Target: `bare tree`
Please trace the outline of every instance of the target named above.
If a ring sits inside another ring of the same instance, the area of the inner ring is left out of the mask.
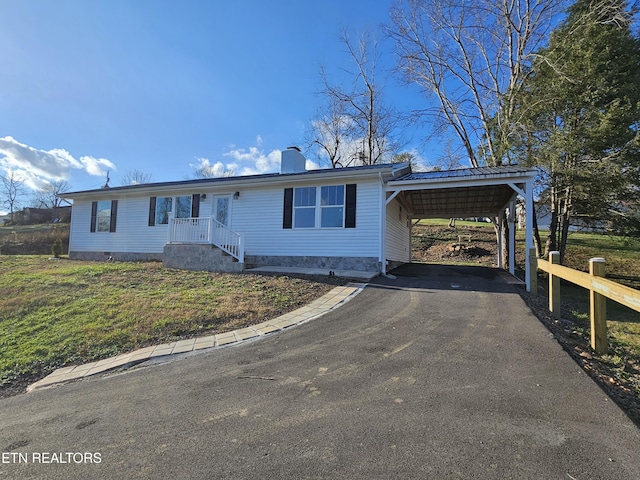
[[[26,194],[24,183],[15,172],[10,171],[4,175],[0,175],[0,204],[9,209],[11,223],[14,221],[14,214],[18,207],[21,199]]]
[[[319,108],[307,134],[307,143],[311,149],[315,150],[318,159],[327,159],[332,168],[337,168],[352,160],[354,152],[349,152],[349,142],[353,135],[353,122],[347,113],[345,103],[334,96],[327,96],[326,104]]]
[[[63,201],[64,200],[57,195],[67,192],[71,189],[71,185],[65,180],[59,180],[48,183],[43,189],[36,192],[33,199],[34,205],[39,208],[56,208],[61,206]]]
[[[122,178],[121,183],[123,185],[134,185],[150,183],[152,178],[151,174],[149,174],[137,169],[132,169],[125,173]]]
[[[528,72],[527,65],[548,34],[553,16],[561,10],[564,0],[400,0],[391,12],[392,25],[388,32],[394,41],[398,58],[398,69],[408,83],[418,84],[425,92],[431,104],[420,112],[435,121],[435,126],[442,132],[451,129],[467,154],[471,166],[476,167],[485,164],[496,165],[510,162],[505,144],[513,133],[514,96]]]
[[[370,165],[389,160],[399,149],[396,129],[400,120],[391,107],[384,103],[383,88],[379,78],[380,74],[378,44],[364,33],[355,44],[344,30],[341,36],[341,41],[346,47],[354,66],[354,70],[344,70],[352,81],[349,86],[333,83],[324,68],[320,69],[324,89],[319,93],[327,98],[326,107],[320,110],[318,117],[312,124],[315,134],[310,144],[319,148],[318,157],[328,157],[333,167],[359,164]]]
[[[552,24],[552,17],[562,9],[565,0],[399,0],[391,12],[392,25],[388,33],[394,41],[398,58],[398,68],[407,82],[419,85],[432,103],[420,113],[433,120],[440,133],[451,130],[468,157],[471,166],[511,164],[509,146],[511,137],[519,135],[519,123],[515,117],[517,93],[530,71],[529,66],[535,53],[546,39]],[[508,258],[508,222],[502,221],[503,229],[498,228],[499,222],[496,217],[494,224],[497,236],[502,236],[503,258]]]

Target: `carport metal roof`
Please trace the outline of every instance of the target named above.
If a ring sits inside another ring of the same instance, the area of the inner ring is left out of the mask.
[[[386,190],[392,192],[392,196],[402,193],[401,197],[414,218],[487,217],[496,216],[506,208],[515,194],[525,195],[525,184],[535,178],[535,170],[518,167],[482,167],[456,170],[412,173],[388,182]]]
[[[537,172],[533,169],[510,166],[501,167],[485,167],[440,171],[410,173],[401,177],[389,180],[385,186],[387,204],[397,196],[409,211],[412,218],[500,217],[505,208],[509,208],[510,237],[510,272],[514,274],[515,252],[515,199],[519,194],[525,201],[526,223],[525,241],[526,245],[526,260],[525,273],[527,290],[530,289],[529,255],[533,244],[532,226],[533,202],[533,183]],[[502,266],[501,249],[500,247],[498,263]]]

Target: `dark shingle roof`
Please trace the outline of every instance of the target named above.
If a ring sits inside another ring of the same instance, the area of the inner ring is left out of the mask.
[[[496,167],[482,167],[440,171],[418,172],[414,172],[403,177],[396,179],[396,181],[415,180],[429,180],[464,177],[468,177],[486,175],[510,175],[529,172],[531,169],[515,166],[498,166]]]
[[[294,173],[273,173],[254,175],[223,177],[199,179],[175,181],[151,183],[110,187],[106,189],[97,189],[67,192],[59,196],[71,198],[75,196],[88,194],[124,192],[134,192],[138,190],[159,189],[170,187],[189,187],[214,185],[228,183],[232,184],[237,182],[244,184],[254,182],[258,183],[263,180],[284,179],[293,179],[303,177],[309,177],[340,173],[345,173],[369,171],[383,171],[388,170],[395,171],[403,168],[407,168],[407,164],[396,163],[394,164],[381,164],[339,168],[310,170]]]

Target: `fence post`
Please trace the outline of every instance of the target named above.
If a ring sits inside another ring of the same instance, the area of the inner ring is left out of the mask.
[[[561,315],[560,312],[560,277],[549,272],[549,309],[553,319],[559,319]],[[556,251],[551,251],[549,254],[549,262],[553,265],[560,265],[560,252]]]
[[[597,353],[606,354],[608,350],[607,328],[606,319],[606,297],[590,289],[590,310],[591,332],[591,346]],[[606,266],[605,259],[597,257],[589,259],[589,272],[591,276],[598,277],[606,277]]]
[[[167,232],[168,230],[168,236],[167,243],[173,243],[174,235],[174,227],[175,229],[174,221],[174,217],[172,212],[171,211],[168,215],[168,219],[167,224],[168,222],[168,227]]]
[[[244,264],[244,240],[242,235],[239,235],[238,240],[238,259],[239,263]]]
[[[538,289],[538,278],[537,273],[538,267],[537,256],[537,252],[535,248],[529,248],[529,271],[530,291],[533,295],[537,295]]]

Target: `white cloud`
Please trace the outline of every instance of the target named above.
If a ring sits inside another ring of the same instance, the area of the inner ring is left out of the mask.
[[[14,171],[24,182],[27,186],[33,189],[40,189],[51,181],[66,180],[70,178],[72,169],[83,170],[87,173],[94,176],[105,176],[107,169],[116,169],[115,165],[107,159],[99,159],[89,156],[84,156],[77,159],[64,149],[40,150],[21,143],[8,135],[7,137],[0,138],[0,167],[6,172]]]
[[[256,135],[256,145],[248,148],[239,148],[235,145],[230,145],[228,151],[223,153],[223,157],[227,157],[230,161],[226,163],[219,161],[212,163],[208,158],[197,158],[197,162],[189,165],[194,169],[196,177],[220,177],[234,175],[242,176],[275,173],[280,172],[281,156],[281,150],[275,149],[267,153],[262,147],[263,141],[261,135]],[[307,159],[306,164],[307,171],[320,168],[319,164]]]
[[[238,149],[233,149],[225,153],[224,156],[229,157],[234,160],[234,164],[238,165],[238,175],[253,175],[271,173],[276,173],[280,170],[281,150],[273,150],[267,154],[258,146],[246,149],[242,148]],[[257,139],[261,141],[260,135]]]
[[[237,165],[233,163],[230,163],[226,165],[219,161],[213,164],[206,158],[197,158],[197,163],[189,165],[195,170],[195,176],[201,178],[233,176],[237,170]]]
[[[115,165],[110,161],[106,159],[97,159],[93,157],[89,156],[83,156],[79,159],[87,173],[94,176],[102,176],[106,175],[105,169],[116,169]]]
[[[306,170],[315,170],[320,169],[320,165],[317,163],[309,159],[306,159],[305,166]]]

